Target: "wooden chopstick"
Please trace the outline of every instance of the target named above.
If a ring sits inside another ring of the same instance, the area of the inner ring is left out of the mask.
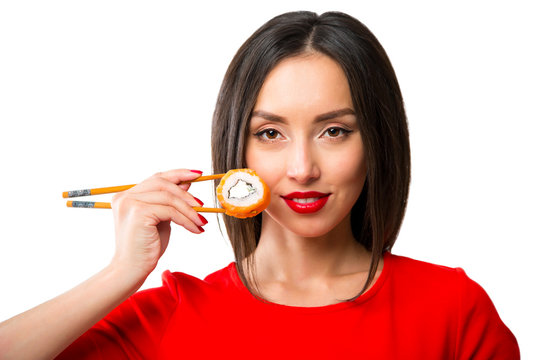
[[[111,209],[111,203],[105,202],[99,202],[79,201],[67,201],[67,207],[86,208],[94,208]],[[225,213],[225,209],[219,208],[192,207],[196,212],[208,212],[221,213]]]
[[[114,193],[119,192],[130,189],[137,184],[133,184],[131,185],[127,185],[108,187],[98,188],[86,189],[78,190],[66,191],[62,193],[63,198],[70,198],[74,197],[87,196],[103,194]]]
[[[137,184],[132,184],[130,185],[125,185],[109,187],[85,189],[79,190],[66,191],[62,193],[63,198],[68,198],[113,193],[124,191],[133,187]],[[84,208],[96,208],[111,209],[111,203],[107,202],[76,201],[75,201],[67,201],[66,205],[69,207]],[[198,182],[222,178],[225,174],[215,174],[213,175],[201,176],[196,179],[189,181],[184,181],[179,184],[185,183]],[[217,208],[193,207],[194,210],[198,212],[206,212],[225,213],[225,209]]]
[[[80,201],[67,201],[67,205],[68,207],[87,208],[96,208],[111,209],[111,203],[104,202],[100,202]]]
[[[103,194],[114,193],[124,191],[129,189],[135,186],[137,184],[132,184],[130,185],[125,185],[109,187],[95,188],[78,190],[66,191],[62,194],[63,198],[70,198],[75,197],[96,195]],[[179,184],[198,182],[222,178],[226,174],[215,174],[213,175],[202,176],[196,179],[189,181],[184,181]]]

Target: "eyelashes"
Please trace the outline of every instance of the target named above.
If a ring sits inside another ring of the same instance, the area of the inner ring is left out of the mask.
[[[277,140],[278,136],[282,136],[277,130],[273,129],[269,128],[271,129],[265,129],[258,132],[254,134],[258,139],[268,141]]]
[[[330,127],[325,130],[322,137],[327,138],[331,141],[339,141],[345,139],[353,131],[339,127],[333,126],[335,127]],[[263,142],[273,142],[277,141],[284,136],[277,130],[272,128],[268,128],[252,134],[258,139]]]
[[[342,137],[346,136],[352,132],[353,131],[349,130],[339,127],[331,127],[324,131],[325,135],[327,133],[333,138]]]

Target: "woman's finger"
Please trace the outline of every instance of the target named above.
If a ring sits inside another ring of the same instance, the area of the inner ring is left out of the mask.
[[[160,223],[171,221],[183,227],[187,230],[193,233],[198,234],[204,232],[204,229],[200,226],[193,222],[192,219],[180,212],[174,207],[168,206],[167,205],[153,204],[151,208],[152,213],[159,219]],[[195,219],[199,222],[200,222],[200,219]],[[145,205],[148,206],[148,204]]]
[[[155,177],[160,177],[177,185],[184,181],[190,181],[196,179],[202,175],[202,171],[197,170],[181,169],[174,169],[169,171],[159,172],[154,175]]]
[[[144,203],[150,206],[157,205],[169,206],[173,208],[192,222],[198,226],[202,226],[206,224],[206,220],[193,209],[186,201],[172,193],[165,191],[154,191],[150,192],[139,193],[128,195],[133,199]]]
[[[142,194],[135,194],[113,197],[112,208],[116,215],[115,218],[124,219],[123,223],[127,224],[131,223],[138,224],[138,227],[152,227],[156,228],[160,223],[172,221],[188,230],[197,234],[203,232],[202,226],[207,221],[200,217],[198,213],[188,206],[186,208],[188,214],[185,214],[174,206],[171,201],[166,199],[167,195],[159,193],[151,195],[146,193]],[[126,219],[131,219],[131,221],[125,222]]]
[[[173,194],[181,198],[191,206],[201,206],[203,205],[202,201],[201,201],[190,194],[186,191],[190,184],[185,184],[186,190],[183,190],[180,186],[169,181],[164,178],[158,176],[154,176],[144,181],[140,184],[126,191],[133,194],[137,193],[141,193],[157,191],[165,191]]]

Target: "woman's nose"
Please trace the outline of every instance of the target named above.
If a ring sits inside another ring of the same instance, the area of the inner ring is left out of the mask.
[[[315,151],[307,141],[298,141],[293,143],[288,154],[287,165],[287,176],[292,179],[301,184],[306,184],[312,182],[320,177],[320,169],[317,163],[317,157]]]

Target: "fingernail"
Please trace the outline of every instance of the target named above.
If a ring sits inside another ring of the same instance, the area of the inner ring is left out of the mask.
[[[204,204],[201,200],[195,197],[193,197],[200,205],[201,206],[205,205]]]
[[[203,227],[198,226],[198,229],[202,232],[206,231],[202,228]]]
[[[203,223],[203,225],[208,223],[208,222],[202,215],[198,214],[198,215],[200,219]]]
[[[203,172],[199,170],[190,170],[191,172],[198,173],[200,175],[202,175]]]

